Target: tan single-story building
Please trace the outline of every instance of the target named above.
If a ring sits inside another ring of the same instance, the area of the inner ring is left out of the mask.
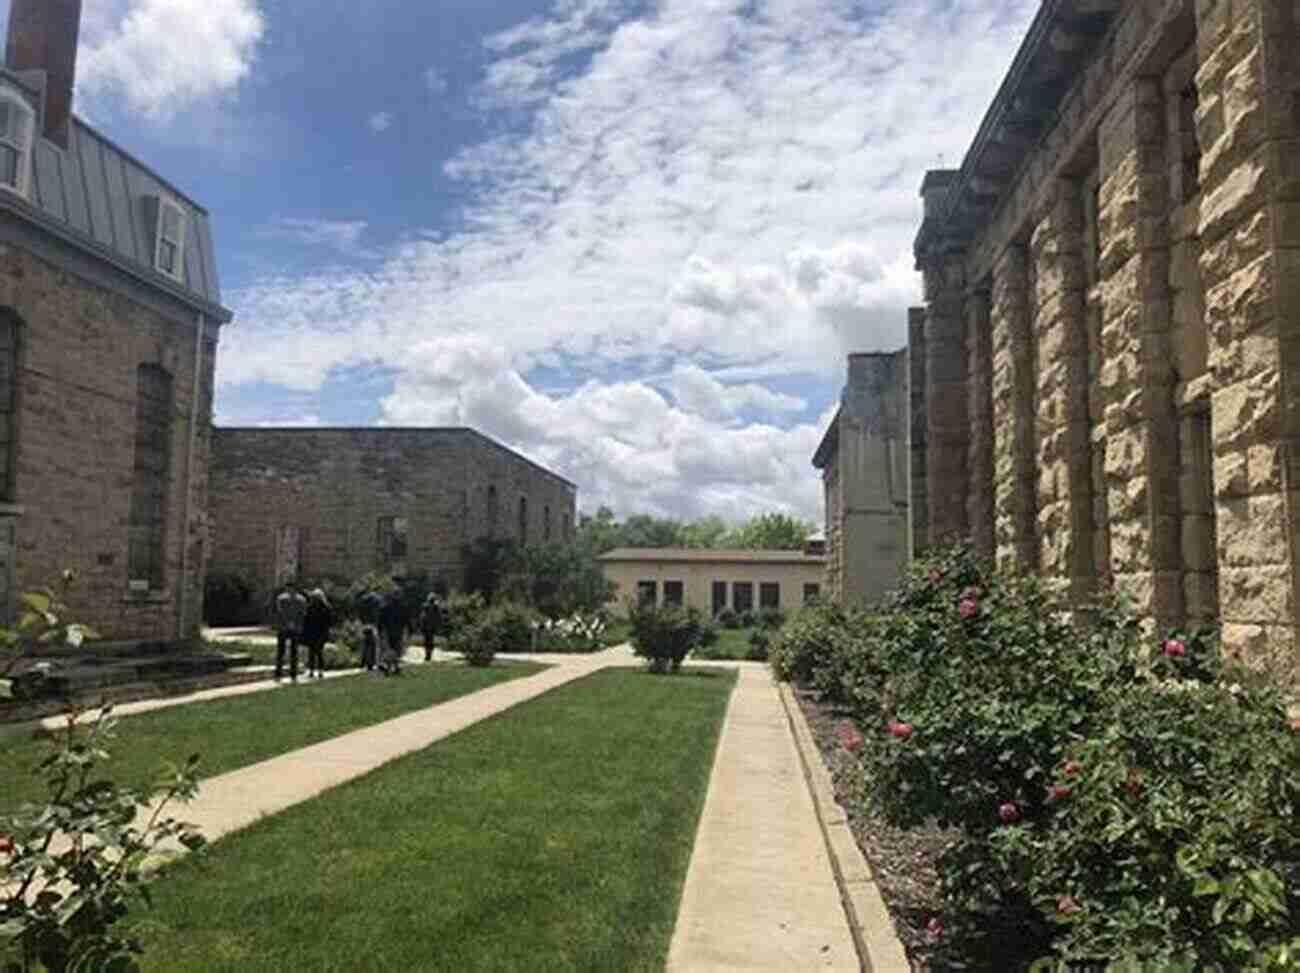
[[[616,601],[620,610],[628,598],[694,607],[714,617],[726,608],[737,612],[776,609],[789,613],[821,595],[826,563],[825,556],[790,550],[721,550],[670,548],[624,548],[614,549],[599,557],[605,577],[617,586]]]

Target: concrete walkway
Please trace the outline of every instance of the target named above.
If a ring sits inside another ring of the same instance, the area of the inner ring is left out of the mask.
[[[760,664],[741,665],[724,725],[673,936],[667,968],[670,973],[690,971],[764,970],[781,971],[825,970],[858,971],[861,966],[785,711],[768,668]]]
[[[627,649],[620,647],[590,655],[566,657],[567,663],[536,674],[506,682],[242,768],[203,780],[197,799],[177,810],[176,815],[195,824],[209,841],[317,795],[399,757],[424,748],[479,721],[609,665],[627,661]]]

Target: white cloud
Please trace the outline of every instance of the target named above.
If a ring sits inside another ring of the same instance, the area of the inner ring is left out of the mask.
[[[807,406],[806,401],[798,397],[776,393],[758,383],[726,384],[708,372],[694,365],[677,365],[667,383],[674,399],[681,408],[713,421],[724,421],[746,410],[752,410],[769,414],[802,413]]]
[[[335,250],[345,255],[360,256],[375,256],[378,254],[361,246],[361,238],[368,226],[367,220],[332,220],[320,218],[295,218],[278,216],[256,231],[255,235],[265,239],[281,240],[309,247],[320,247]]]
[[[316,389],[332,369],[369,363],[394,369],[398,379],[383,408],[389,421],[489,421],[513,445],[572,463],[566,472],[586,489],[644,497],[646,504],[711,504],[721,496],[816,497],[816,478],[807,464],[819,438],[779,394],[761,395],[765,378],[797,374],[820,376],[830,399],[841,385],[846,351],[893,350],[905,341],[906,306],[921,297],[909,250],[920,216],[919,186],[924,170],[961,157],[1038,3],[1034,0],[951,0],[934,6],[887,0],[867,12],[839,0],[662,0],[651,15],[630,21],[618,0],[558,0],[553,13],[488,40],[495,59],[485,74],[482,97],[527,112],[530,124],[462,151],[446,168],[475,193],[460,230],[445,236],[431,232],[393,248],[375,269],[263,278],[230,298],[240,323],[223,338],[220,366],[223,384],[265,381],[300,390]],[[661,422],[672,446],[642,442],[647,433],[598,435],[589,446],[548,439],[534,414],[589,431],[582,409],[615,413],[642,430]],[[578,391],[549,397],[524,381],[539,362],[569,370]],[[787,451],[791,480],[772,479],[755,443]],[[747,487],[723,477],[718,464],[753,474]],[[755,410],[771,417],[773,426],[736,421]],[[588,56],[590,65],[573,74],[574,55]]]
[[[432,95],[440,95],[447,92],[449,84],[445,76],[435,67],[430,66],[426,69],[423,75],[424,82],[427,89]]]
[[[381,133],[385,131],[392,125],[394,118],[393,113],[386,111],[382,111],[371,114],[366,121],[370,129],[376,133]]]
[[[87,4],[78,59],[78,94],[90,96],[92,105],[105,96],[121,96],[128,108],[155,119],[166,119],[195,102],[228,93],[250,74],[266,26],[258,0],[106,0],[98,4]]]

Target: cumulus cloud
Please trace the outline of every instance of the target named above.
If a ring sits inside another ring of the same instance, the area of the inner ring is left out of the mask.
[[[230,297],[240,323],[223,340],[220,367],[224,385],[267,382],[301,390],[315,389],[334,369],[369,364],[391,368],[398,376],[383,409],[387,422],[488,422],[510,444],[565,460],[569,477],[614,495],[637,489],[647,505],[817,494],[808,460],[819,438],[790,400],[762,388],[772,376],[813,375],[834,397],[847,351],[892,350],[905,342],[906,307],[921,297],[909,250],[920,217],[919,186],[925,169],[962,155],[1037,5],[1037,0],[951,0],[935,6],[885,0],[867,13],[840,0],[664,0],[652,6],[616,0],[556,0],[552,13],[490,38],[480,96],[523,114],[526,122],[458,153],[444,171],[465,184],[471,200],[458,231],[425,234],[392,247],[378,266],[259,280]],[[620,415],[641,431],[600,434],[584,445],[547,436],[547,428],[600,429],[582,410]],[[528,383],[533,367],[550,362],[567,371],[573,391],[548,395]],[[787,452],[789,479],[776,479],[757,445]],[[665,438],[643,441],[657,422]]]
[[[78,57],[78,92],[92,97],[121,96],[128,108],[155,119],[166,119],[199,100],[211,98],[230,91],[250,74],[266,26],[258,0],[107,0],[102,4],[88,5]]]
[[[367,120],[367,124],[372,131],[376,133],[381,133],[385,131],[392,125],[394,118],[393,113],[386,111],[380,111],[370,115]]]

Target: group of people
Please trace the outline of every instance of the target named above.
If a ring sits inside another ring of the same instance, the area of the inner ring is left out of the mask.
[[[287,654],[291,681],[298,681],[299,645],[307,647],[307,678],[324,678],[324,646],[336,621],[336,614],[323,590],[316,588],[304,593],[295,583],[285,583],[271,601],[270,614],[277,638],[275,679],[282,680]],[[405,638],[410,622],[401,589],[394,578],[394,588],[388,591],[370,590],[357,599],[357,612],[362,625],[362,666],[366,671],[386,675],[400,675]],[[428,594],[419,612],[418,622],[424,636],[425,661],[432,661],[435,638],[443,632],[446,615],[439,592]]]

